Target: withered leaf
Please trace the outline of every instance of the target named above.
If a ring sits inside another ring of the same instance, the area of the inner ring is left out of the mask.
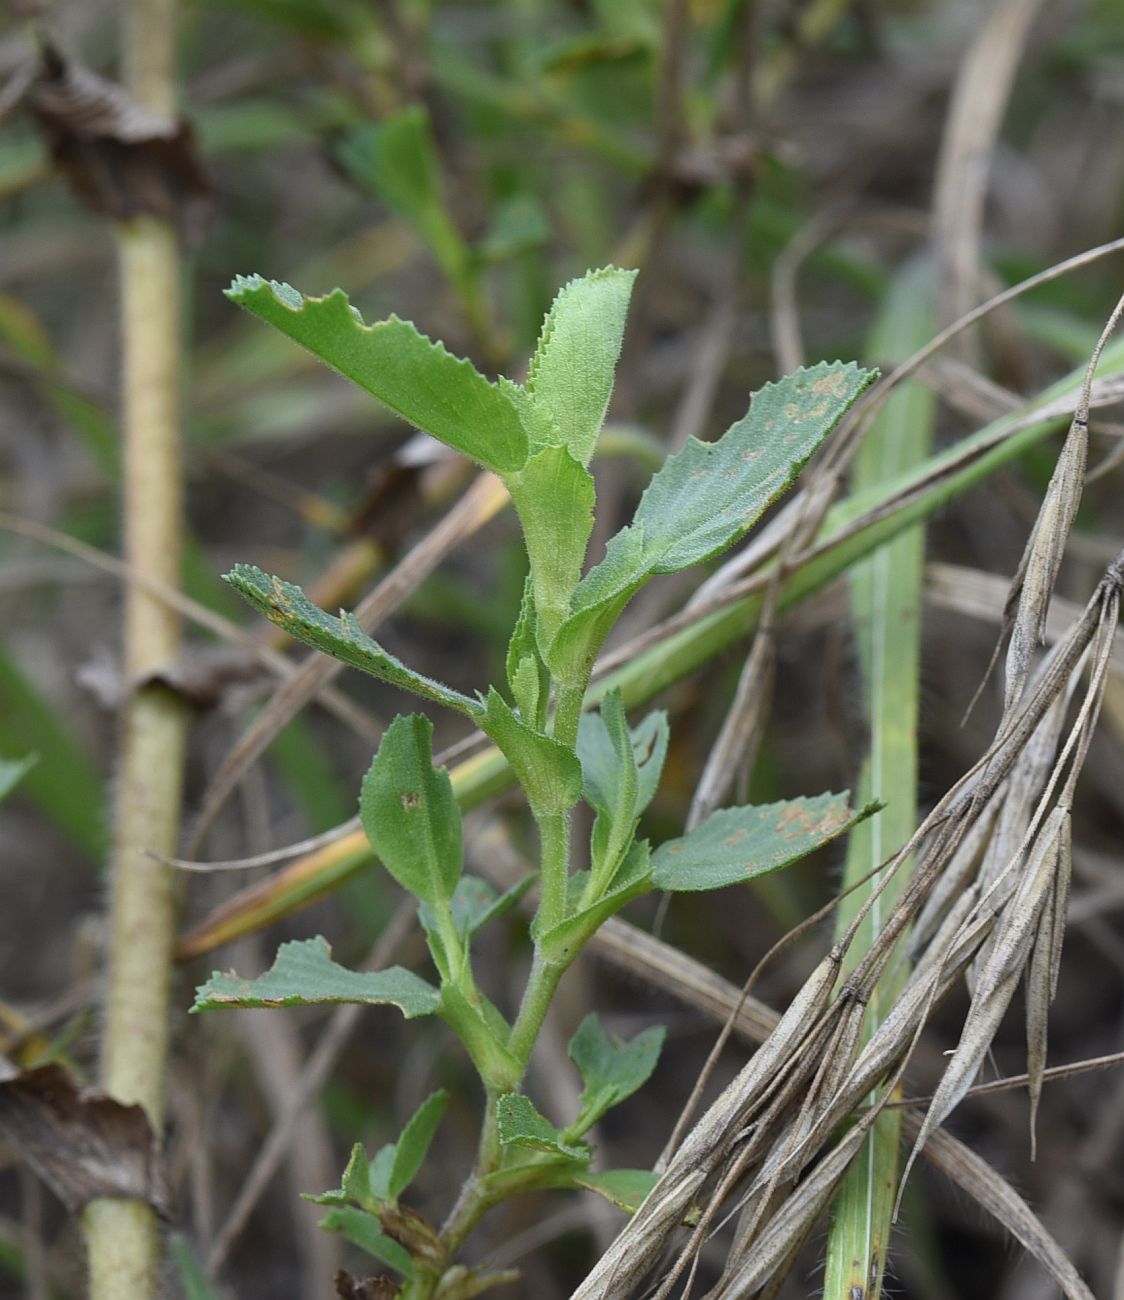
[[[122,1104],[97,1089],[79,1087],[66,1070],[54,1063],[19,1072],[0,1060],[0,1134],[6,1137],[73,1213],[79,1211],[90,1201],[104,1196],[148,1202],[164,1219],[171,1219],[170,1197],[163,1174],[159,1144],[142,1106]]]
[[[400,1287],[386,1276],[371,1277],[359,1282],[345,1270],[341,1269],[336,1272],[335,1280],[336,1294],[344,1300],[394,1300],[400,1293]]]
[[[163,218],[176,228],[186,245],[196,245],[200,241],[210,204],[210,184],[195,145],[192,129],[185,121],[150,112],[129,98],[122,88],[63,56],[54,46],[44,42],[38,68],[25,93],[24,102],[36,120],[55,163],[79,198],[94,210],[121,221],[145,214]]]

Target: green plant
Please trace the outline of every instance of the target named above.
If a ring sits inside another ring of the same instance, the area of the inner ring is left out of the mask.
[[[534,960],[512,1022],[477,987],[470,948],[477,931],[515,905],[525,885],[497,896],[485,882],[463,873],[460,813],[447,772],[432,765],[432,724],[422,715],[399,716],[386,732],[361,789],[360,814],[372,848],[396,881],[414,896],[437,976],[436,986],[402,968],[359,973],[338,966],[323,938],[285,944],[271,970],[254,981],[217,974],[199,990],[194,1010],[347,1002],[396,1004],[405,1016],[439,1015],[460,1038],[483,1082],[485,1107],[475,1167],[439,1231],[400,1201],[430,1147],[445,1102],[441,1092],[428,1098],[398,1140],[371,1159],[356,1146],[339,1189],[316,1198],[332,1208],[324,1222],[402,1274],[404,1297],[472,1296],[507,1275],[478,1276],[454,1262],[462,1244],[486,1210],[518,1192],[549,1187],[591,1187],[625,1208],[635,1209],[654,1180],[646,1171],[593,1172],[585,1134],[603,1113],[642,1085],[656,1065],[662,1033],[652,1029],[625,1044],[612,1041],[592,1016],[575,1033],[569,1051],[585,1085],[579,1113],[559,1130],[519,1090],[558,981],[599,926],[647,890],[687,891],[722,888],[780,868],[841,834],[874,809],[851,810],[846,795],[824,795],[721,810],[689,834],[652,848],[637,827],[657,788],[668,740],[667,718],[657,712],[630,727],[619,690],[606,694],[597,713],[582,712],[596,655],[626,604],[652,577],[702,564],[741,538],[788,485],[874,375],[851,364],[818,364],[759,391],[747,415],[711,445],[692,440],[654,475],[630,524],[610,540],[603,558],[583,575],[596,498],[589,466],[608,405],[634,274],[608,267],[563,288],[548,315],[524,387],[501,378],[496,384],[397,317],[367,327],[342,292],[307,300],[290,286],[239,277],[228,293],[234,301],[281,330],[411,422],[503,478],[522,526],[530,565],[523,600],[507,653],[505,682],[471,698],[407,667],[366,635],[352,615],[328,616],[292,584],[239,564],[227,579],[259,611],[295,638],[465,718],[487,734],[508,761],[526,797],[539,837],[538,904],[529,928]],[[594,812],[588,870],[571,870],[571,813],[583,797]]]

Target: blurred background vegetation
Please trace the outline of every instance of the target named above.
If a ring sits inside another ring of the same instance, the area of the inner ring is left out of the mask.
[[[316,295],[341,285],[369,321],[395,311],[489,372],[519,377],[552,294],[569,277],[608,262],[641,268],[599,473],[600,540],[626,520],[652,465],[691,434],[712,438],[744,412],[748,393],[800,359],[887,360],[867,343],[893,288],[926,257],[945,270],[916,279],[915,319],[941,321],[951,257],[966,238],[977,257],[970,301],[1120,233],[1124,220],[1124,14],[1118,0],[1005,5],[1024,25],[1006,40],[1016,71],[997,108],[968,103],[966,121],[996,116],[997,135],[984,143],[988,198],[977,230],[956,227],[956,196],[977,186],[971,142],[954,150],[950,101],[990,9],[967,0],[495,0],[191,0],[180,13],[181,101],[210,184],[210,215],[186,262],[187,591],[268,643],[217,577],[241,560],[302,583],[327,607],[352,604],[439,519],[469,481],[467,467],[419,455],[409,429],[222,298],[232,275],[257,271]],[[229,1210],[325,1020],[311,1013],[186,1019],[192,984],[212,968],[263,969],[281,938],[325,933],[342,961],[361,961],[399,903],[388,879],[368,871],[261,935],[242,938],[182,968],[175,997],[168,1149],[186,1250],[224,1296],[327,1296],[336,1266],[362,1267],[297,1196],[335,1185],[352,1141],[386,1142],[437,1081],[454,1090],[440,1158],[423,1172],[418,1208],[440,1217],[470,1160],[479,1099],[445,1033],[366,1012],[316,1102],[289,1131],[282,1170],[216,1252]],[[23,535],[0,530],[0,756],[39,755],[0,819],[0,1044],[29,1037],[82,1071],[94,1058],[104,864],[119,685],[120,577]],[[112,225],[78,201],[50,156],[41,120],[10,95],[0,138],[0,507],[113,555],[119,553],[118,342]],[[1101,1296],[1122,1291],[1124,1096],[1111,1076],[1054,1085],[1043,1100],[1037,1164],[1028,1163],[1023,1099],[1005,1094],[965,1105],[951,1126],[1005,1172],[1040,1211]],[[748,788],[756,799],[855,785],[864,747],[854,639],[841,592],[828,588],[783,621],[772,715]],[[241,784],[206,841],[210,859],[259,853],[348,819],[378,725],[402,706],[391,690],[345,675],[353,726],[315,708],[295,717]],[[939,446],[957,440],[1015,393],[1033,394],[1086,359],[1124,280],[1119,256],[1044,287],[994,318],[955,355],[968,370],[933,370]],[[1071,938],[1053,1023],[1056,1060],[1093,1056],[1117,1047],[1124,1005],[1119,842],[1124,822],[1120,705],[1087,775]],[[414,591],[380,636],[394,653],[468,691],[497,676],[525,569],[512,518],[501,514]],[[673,1044],[654,1081],[600,1135],[614,1165],[651,1165],[706,1054],[714,1025],[660,992],[589,961],[571,973],[533,1082],[560,1112],[570,1103],[563,1043],[590,1005],[624,1034],[661,1019]],[[916,1176],[893,1263],[896,1293],[926,1300],[1052,1294],[984,1215],[927,1170]],[[945,790],[987,742],[995,701],[958,726],[997,635],[995,595],[968,617],[954,587],[924,613],[920,803]],[[838,878],[838,853],[717,899],[676,903],[662,933],[737,983],[778,936],[826,900]],[[612,1209],[561,1196],[517,1204],[486,1224],[478,1250],[520,1262],[522,1295],[566,1296],[620,1221]],[[928,530],[928,559],[1006,577],[1016,565],[1055,455],[1044,445],[943,511]],[[189,813],[274,683],[239,647],[195,626],[175,681],[195,709],[185,803]],[[0,1154],[0,1295],[81,1295],[81,1238],[47,1192]],[[672,712],[672,750],[651,833],[675,834],[736,683],[742,657],[732,651],[659,701]],[[1111,465],[1088,489],[1063,588],[1080,600],[1119,544],[1124,471]],[[115,6],[93,0],[32,15],[64,56],[112,78],[118,74]],[[0,35],[0,72],[13,87],[41,59],[27,14],[11,12]],[[476,853],[518,852],[527,830],[503,803],[475,821]],[[246,875],[186,878],[185,929],[246,886]],[[621,628],[624,637],[681,605],[698,578],[662,581]],[[816,942],[775,962],[759,993],[781,1006],[815,958]],[[489,934],[495,995],[526,952],[502,926]],[[1001,1073],[1022,1069],[1018,1025],[995,1053]],[[1121,426],[1107,424],[1094,442],[1094,464],[1120,446]],[[816,1280],[807,1270],[783,1294],[806,1295]],[[438,717],[438,743],[458,739],[453,723]]]

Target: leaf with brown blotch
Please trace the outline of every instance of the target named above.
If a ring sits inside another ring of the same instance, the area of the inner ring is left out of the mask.
[[[159,1143],[142,1106],[124,1104],[95,1089],[79,1087],[67,1071],[55,1063],[0,1077],[0,1130],[73,1213],[94,1199],[108,1197],[148,1202],[164,1219],[171,1219],[170,1199],[163,1172]]]
[[[39,67],[25,93],[23,101],[36,120],[55,163],[79,198],[94,210],[122,222],[141,215],[160,217],[173,226],[187,245],[199,243],[210,206],[210,186],[189,125],[183,120],[152,113],[129,98],[122,88],[63,56],[53,45],[43,43]]]

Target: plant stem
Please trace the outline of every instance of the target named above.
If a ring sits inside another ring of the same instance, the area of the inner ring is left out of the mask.
[[[482,1193],[482,1179],[499,1167],[502,1155],[495,1110],[501,1092],[489,1087],[486,1091],[485,1105],[476,1163],[441,1231],[441,1240],[451,1259],[471,1232],[491,1203]]]
[[[554,738],[571,750],[575,745],[588,682],[588,678],[576,686],[560,686],[558,690],[553,723],[553,732]]]
[[[125,675],[132,692],[125,707],[113,843],[110,944],[101,1076],[104,1087],[119,1101],[142,1104],[158,1134],[163,1117],[169,983],[174,936],[175,894],[172,872],[149,855],[174,853],[178,834],[187,714],[178,698],[153,680],[180,652],[180,618],[163,603],[135,584],[127,589],[125,617]],[[142,216],[118,228],[122,318],[125,559],[135,571],[166,586],[179,586],[181,557],[180,384],[180,257],[175,233],[164,221]],[[125,1295],[141,1300],[157,1294],[159,1267],[159,1240],[154,1210],[140,1201],[93,1201],[85,1212],[91,1300],[106,1300]],[[174,110],[175,0],[130,0],[125,11],[123,36],[128,90],[146,108],[169,116]]]
[[[569,869],[570,829],[570,815],[566,813],[542,815],[537,819],[540,837],[540,867],[541,899],[538,915],[539,932],[543,934],[565,918],[567,884]]]
[[[509,1052],[525,1067],[528,1061],[559,982],[569,965],[569,960],[552,960],[545,957],[537,945],[532,967],[520,1009],[508,1043]]]

